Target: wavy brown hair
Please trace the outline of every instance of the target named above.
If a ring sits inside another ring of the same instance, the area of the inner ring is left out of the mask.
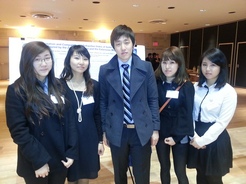
[[[173,81],[174,82],[180,85],[181,84],[189,79],[185,66],[185,62],[184,57],[182,52],[179,48],[175,46],[171,46],[164,51],[162,55],[162,60],[161,60],[159,65],[155,72],[155,75],[157,79],[161,79],[162,81],[166,81],[166,77],[162,71],[161,64],[162,61],[172,60],[176,62],[178,65],[179,66],[177,71],[175,75],[175,77]]]

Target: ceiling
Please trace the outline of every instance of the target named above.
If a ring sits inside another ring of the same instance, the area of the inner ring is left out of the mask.
[[[94,4],[92,0],[0,0],[0,28],[15,28],[28,26],[50,30],[84,31],[89,31],[96,30],[101,28],[111,30],[116,26],[120,24],[125,24],[129,26],[137,33],[155,33],[159,32],[168,34],[209,26],[228,23],[240,20],[246,19],[246,0],[98,0],[99,4]],[[32,13],[52,14],[50,19],[32,18]],[[174,7],[174,9],[169,9],[169,7]],[[151,20],[155,23],[150,23]],[[199,10],[205,10],[202,12]]]

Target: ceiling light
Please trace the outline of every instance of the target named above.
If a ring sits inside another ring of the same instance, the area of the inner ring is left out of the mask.
[[[200,12],[206,12],[206,9],[201,9]]]
[[[31,13],[31,14],[33,18],[46,19],[52,19],[53,17],[53,15],[49,13],[39,12],[33,12],[35,13]]]
[[[156,24],[166,24],[166,20],[158,19],[153,19],[155,20],[150,20],[149,23]]]
[[[94,1],[91,3],[96,4],[100,4],[100,1]]]
[[[171,6],[169,7],[167,8],[169,9],[174,9],[176,8]]]

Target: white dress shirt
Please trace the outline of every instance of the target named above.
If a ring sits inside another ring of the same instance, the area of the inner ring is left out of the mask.
[[[215,122],[205,133],[204,135],[200,137],[195,133],[195,136],[197,136],[196,141],[199,146],[207,145],[215,141],[218,137],[224,130],[230,122],[235,112],[236,107],[237,103],[237,96],[236,92],[234,88],[228,84],[221,88],[222,89],[215,88],[215,84],[209,87],[205,87],[207,83],[204,83],[202,87],[197,86],[197,81],[194,85],[195,91],[194,106],[193,113],[193,117],[194,121],[197,121],[200,107],[201,104],[201,121],[206,123],[210,123]],[[207,91],[209,93],[206,95]]]

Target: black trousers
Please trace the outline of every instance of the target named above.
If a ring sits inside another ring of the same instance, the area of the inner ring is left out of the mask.
[[[188,143],[186,144],[176,144],[172,146],[165,144],[163,140],[159,140],[157,146],[156,144],[156,148],[158,159],[160,163],[161,172],[160,173],[161,183],[164,184],[169,184],[171,183],[170,166],[171,168],[170,154],[171,148],[172,150],[173,160],[174,166],[174,170],[177,177],[178,181],[179,184],[188,184],[189,182],[186,173],[186,168],[188,153]]]
[[[41,178],[36,178],[35,174],[31,176],[25,177],[24,178],[26,184],[64,184],[65,182],[65,181],[67,174],[67,168],[66,170],[65,166],[63,170],[58,172],[59,171],[50,172],[48,176],[44,178],[40,177]]]
[[[127,184],[127,171],[129,164],[129,155],[131,158],[131,164],[133,168],[133,173],[135,180],[136,184],[149,184],[150,182],[150,167],[151,149],[150,140],[146,145],[142,146],[141,144],[137,134],[136,129],[129,129],[125,127],[124,126],[122,135],[121,146],[119,147],[110,144],[110,147],[112,159],[114,170],[114,174],[115,184]]]

